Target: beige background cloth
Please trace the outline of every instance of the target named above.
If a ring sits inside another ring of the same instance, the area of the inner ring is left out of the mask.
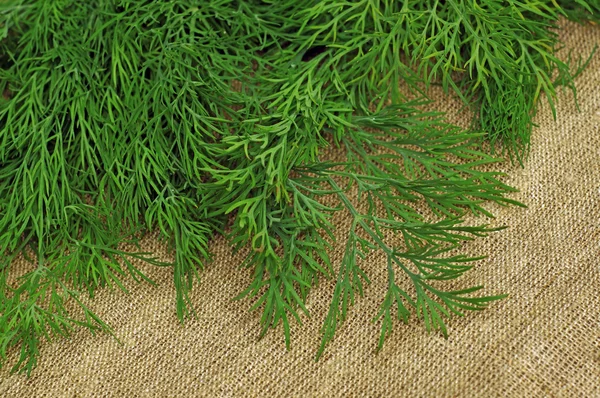
[[[175,295],[170,270],[143,268],[160,283],[156,286],[129,284],[131,295],[104,289],[90,305],[113,327],[123,346],[107,335],[94,336],[79,330],[72,338],[42,345],[40,362],[31,378],[0,371],[0,397],[214,396],[313,397],[356,396],[488,397],[600,397],[600,56],[596,56],[577,82],[581,112],[576,110],[571,92],[559,94],[557,122],[553,121],[548,104],[543,104],[537,120],[531,155],[524,169],[506,164],[502,166],[509,174],[506,181],[522,191],[512,196],[528,205],[528,209],[494,207],[497,216],[492,225],[507,225],[511,228],[466,244],[464,253],[490,255],[455,284],[459,288],[483,283],[489,293],[508,293],[510,298],[493,304],[487,310],[448,321],[450,338],[427,332],[414,318],[409,325],[396,324],[381,353],[375,354],[379,325],[371,322],[385,290],[385,266],[376,255],[365,264],[373,280],[319,363],[313,362],[333,284],[327,281],[313,292],[307,303],[313,317],[292,328],[292,351],[286,352],[281,331],[272,331],[259,342],[258,313],[247,313],[248,303],[231,301],[250,281],[250,272],[235,270],[241,258],[233,258],[223,239],[215,242],[216,261],[208,266],[192,295],[200,318],[180,324],[175,315]],[[600,44],[600,27],[566,24],[560,36],[576,54],[588,55],[595,44]],[[443,97],[436,106],[446,109],[457,122],[465,118],[456,114],[458,103]],[[168,258],[163,246],[148,237],[144,249],[155,251]]]

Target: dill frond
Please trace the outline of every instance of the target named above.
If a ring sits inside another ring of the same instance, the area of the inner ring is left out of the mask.
[[[288,0],[142,1],[9,0],[0,2],[0,220],[0,351],[0,365],[16,352],[14,371],[33,371],[42,339],[69,335],[75,326],[108,333],[111,329],[78,298],[105,286],[124,289],[124,278],[153,282],[133,264],[138,260],[172,268],[179,319],[195,315],[189,292],[203,267],[211,260],[210,241],[215,234],[225,235],[235,250],[250,249],[242,266],[253,270],[253,279],[239,297],[253,300],[252,309],[261,311],[262,334],[282,323],[286,344],[289,348],[291,321],[309,313],[304,303],[319,278],[335,278],[335,285],[318,358],[370,280],[358,261],[375,249],[387,256],[388,290],[375,319],[382,324],[380,347],[396,320],[407,322],[413,313],[431,330],[446,332],[445,318],[480,309],[503,296],[476,296],[480,287],[445,292],[439,282],[460,277],[479,259],[449,253],[464,241],[496,231],[485,225],[467,227],[461,223],[468,214],[492,217],[483,204],[521,205],[507,197],[516,190],[502,183],[502,175],[484,168],[501,160],[479,148],[483,139],[521,163],[526,159],[538,98],[545,96],[554,109],[556,86],[570,87],[585,63],[576,68],[554,56],[559,43],[555,30],[559,17],[598,22],[598,1],[552,1],[372,0],[344,1]],[[424,111],[429,86],[439,84],[474,111],[473,127],[466,131],[448,123],[440,113]],[[156,230],[174,252],[172,263],[162,263],[150,253],[122,249],[124,244],[135,247],[141,234]],[[338,235],[332,216],[343,210],[353,221],[344,238],[344,257],[334,264],[328,255]],[[20,254],[28,256],[35,268],[14,283],[9,283],[13,261]],[[323,155],[332,144],[344,152],[345,160],[333,162]],[[409,287],[400,283],[399,272],[408,277]],[[399,239],[391,244],[387,238],[390,233]],[[433,217],[423,216],[426,207]]]

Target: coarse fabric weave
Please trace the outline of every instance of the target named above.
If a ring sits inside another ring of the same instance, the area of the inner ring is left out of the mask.
[[[130,294],[102,289],[89,306],[111,325],[122,344],[109,336],[77,331],[72,339],[43,344],[39,364],[30,377],[8,374],[9,365],[0,372],[0,397],[190,397],[355,397],[600,397],[600,54],[577,80],[579,112],[569,91],[559,94],[556,122],[547,103],[543,103],[537,116],[530,157],[524,168],[506,163],[500,166],[508,173],[506,182],[522,190],[512,197],[527,204],[528,208],[490,206],[497,216],[492,225],[507,225],[511,228],[465,244],[463,253],[490,255],[453,285],[461,287],[484,284],[488,294],[507,293],[509,298],[493,304],[486,310],[450,320],[448,340],[437,333],[428,334],[413,317],[409,325],[397,324],[381,352],[375,353],[380,324],[371,322],[387,288],[384,258],[372,255],[364,265],[373,280],[318,363],[313,360],[320,341],[319,329],[325,317],[334,282],[326,281],[309,296],[308,307],[312,316],[292,328],[292,351],[286,351],[282,331],[271,331],[259,341],[259,313],[248,313],[249,303],[231,301],[250,282],[250,271],[236,269],[242,257],[234,257],[223,239],[214,241],[215,261],[206,268],[192,295],[199,317],[180,324],[176,316],[172,270],[141,266],[158,285],[128,283]],[[560,35],[568,47],[559,54],[565,59],[569,48],[585,58],[600,41],[600,26],[564,23]],[[440,94],[435,107],[448,111],[454,122],[468,121],[468,115],[458,115],[459,103]],[[163,245],[150,236],[144,240],[142,249],[170,258]],[[340,261],[341,245],[332,260]]]

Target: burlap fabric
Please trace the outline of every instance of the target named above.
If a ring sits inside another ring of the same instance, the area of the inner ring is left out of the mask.
[[[509,225],[509,229],[467,244],[464,252],[490,255],[456,285],[486,284],[489,293],[507,293],[511,296],[486,310],[449,321],[449,340],[437,334],[427,334],[418,322],[397,326],[381,352],[374,353],[380,326],[371,322],[385,290],[385,268],[379,257],[372,257],[366,266],[373,280],[319,363],[313,361],[320,337],[319,332],[332,291],[332,283],[324,283],[310,297],[308,305],[313,317],[292,329],[293,350],[286,352],[281,331],[271,332],[259,342],[258,313],[247,313],[248,304],[230,300],[250,282],[249,272],[235,270],[241,258],[235,258],[223,240],[213,242],[217,260],[207,268],[192,295],[200,317],[181,325],[175,315],[175,297],[170,270],[146,268],[159,286],[129,284],[131,295],[103,290],[90,305],[113,327],[122,345],[109,336],[92,336],[84,331],[77,332],[71,340],[42,345],[41,359],[31,378],[0,371],[0,397],[216,396],[305,396],[544,397],[600,397],[600,56],[596,56],[577,82],[581,112],[576,110],[571,92],[560,93],[555,122],[546,103],[542,107],[533,139],[534,145],[526,168],[503,165],[509,175],[506,181],[522,190],[513,197],[529,205],[528,209],[494,207],[497,217],[492,225]],[[561,36],[577,54],[588,54],[600,40],[599,27],[566,24]],[[148,237],[143,248],[168,258],[163,246]],[[436,106],[448,109],[458,122],[457,103],[442,97]]]

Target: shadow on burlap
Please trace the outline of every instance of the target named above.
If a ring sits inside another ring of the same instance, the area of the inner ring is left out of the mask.
[[[207,268],[193,294],[199,318],[180,325],[175,314],[175,297],[170,270],[146,268],[159,286],[129,284],[131,295],[107,290],[100,292],[90,306],[112,326],[123,346],[107,335],[93,336],[82,330],[70,339],[42,345],[40,362],[30,378],[0,371],[0,397],[109,396],[397,396],[466,397],[561,396],[587,397],[600,396],[600,56],[596,56],[577,82],[580,112],[575,109],[572,93],[560,93],[555,123],[547,104],[543,104],[537,120],[531,155],[524,169],[504,164],[509,174],[505,182],[522,190],[512,197],[527,204],[529,209],[493,207],[497,216],[492,225],[509,225],[508,229],[466,244],[465,253],[490,255],[458,282],[465,287],[484,283],[488,293],[509,293],[508,299],[492,304],[488,310],[449,320],[449,339],[434,333],[428,334],[414,318],[409,325],[397,324],[380,354],[375,351],[380,326],[371,322],[386,289],[385,268],[379,257],[370,258],[367,267],[373,280],[318,364],[314,359],[333,284],[327,281],[311,295],[307,305],[313,317],[292,329],[292,351],[286,352],[281,331],[272,331],[259,341],[259,313],[247,313],[248,302],[231,301],[250,281],[250,272],[236,270],[239,263],[223,240],[214,241],[215,261]],[[567,24],[561,35],[569,47],[586,56],[600,40],[600,28]],[[168,258],[164,247],[149,237],[142,248]],[[456,115],[457,103],[443,98],[437,105]]]

